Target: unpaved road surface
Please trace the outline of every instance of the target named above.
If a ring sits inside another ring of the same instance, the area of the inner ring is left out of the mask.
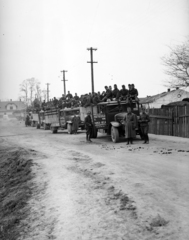
[[[30,214],[22,223],[24,229],[21,233],[20,240],[44,240],[48,239],[67,240],[88,240],[92,239],[113,240],[185,240],[189,240],[189,139],[167,137],[151,136],[150,145],[143,144],[140,140],[134,142],[133,146],[126,146],[125,140],[114,145],[107,136],[101,135],[90,144],[85,143],[85,134],[81,132],[77,135],[68,135],[64,130],[52,135],[50,131],[23,126],[23,122],[12,121],[0,123],[0,144],[15,147],[20,147],[34,152],[37,157],[33,160],[35,163],[32,168],[34,176],[33,180],[36,187],[28,203]]]

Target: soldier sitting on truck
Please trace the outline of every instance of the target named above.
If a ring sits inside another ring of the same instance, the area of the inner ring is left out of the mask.
[[[70,92],[69,90],[67,96],[66,94],[66,99],[70,99],[74,97],[73,96]]]
[[[138,97],[138,91],[135,87],[134,84],[128,84],[130,85],[129,88],[130,86],[129,91],[129,95],[131,102],[133,100],[138,101],[139,100]]]
[[[104,98],[103,97],[102,101],[105,102],[109,99],[111,102],[112,96],[112,92],[106,85],[105,88],[106,92]]]
[[[90,92],[86,99],[86,102],[84,106],[86,109],[86,107],[91,105],[92,101],[92,94]]]
[[[46,106],[47,105],[45,100],[44,100],[41,105],[41,107],[44,111],[44,109]]]
[[[103,94],[99,93],[101,92],[99,90],[97,94],[100,101],[103,99]]]
[[[65,101],[66,99],[66,97],[63,93],[62,96],[60,99],[60,100]]]
[[[115,98],[117,101],[119,98],[120,93],[119,89],[118,89],[116,84],[114,84],[114,90],[112,92],[112,98]]]
[[[58,99],[55,98],[57,97],[54,97],[53,102],[54,107],[58,107]]]
[[[100,96],[96,93],[94,93],[92,98],[92,102],[95,106],[96,105],[101,101]]]
[[[128,100],[129,92],[126,88],[125,85],[122,85],[122,89],[120,91],[120,101],[124,100]]]
[[[76,92],[74,98],[76,101],[80,100],[79,96],[78,96]]]

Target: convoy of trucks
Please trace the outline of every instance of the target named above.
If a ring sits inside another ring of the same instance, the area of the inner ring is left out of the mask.
[[[136,134],[142,137],[140,129],[140,125],[138,122],[139,113],[141,107],[138,102],[133,101],[132,103],[128,103],[125,101],[117,102],[119,101],[112,101],[108,102],[102,102],[96,105],[92,105],[87,107],[67,108],[63,109],[53,108],[48,109],[44,111],[42,110],[37,113],[31,113],[31,126],[36,126],[37,129],[42,128],[46,130],[50,129],[53,134],[57,133],[59,129],[60,130],[67,130],[68,134],[73,134],[73,117],[77,118],[78,124],[80,129],[84,130],[85,126],[84,121],[88,111],[92,112],[93,129],[92,134],[92,138],[97,138],[98,132],[104,132],[111,136],[111,138],[114,143],[118,142],[121,137],[124,137],[125,133],[124,118],[127,112],[127,107],[131,107],[132,111],[136,117]]]

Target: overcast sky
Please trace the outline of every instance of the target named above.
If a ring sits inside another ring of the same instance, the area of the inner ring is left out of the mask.
[[[46,83],[50,83],[50,97],[60,97],[63,92],[63,85],[61,81],[62,77],[61,70],[69,70],[66,74],[67,84],[67,89],[74,93],[82,94],[91,91],[91,80],[90,65],[86,62],[90,60],[90,54],[87,50],[88,47],[98,48],[94,53],[94,61],[99,61],[94,66],[95,91],[103,91],[105,85],[112,85],[116,82],[120,89],[122,84],[134,83],[139,91],[139,97],[156,94],[167,90],[163,85],[167,77],[163,72],[163,67],[161,63],[161,57],[169,52],[168,46],[172,46],[184,42],[189,34],[189,0],[43,0],[0,0],[0,99],[17,99],[19,95],[19,84],[25,79],[34,77],[40,81],[42,89],[46,88]]]

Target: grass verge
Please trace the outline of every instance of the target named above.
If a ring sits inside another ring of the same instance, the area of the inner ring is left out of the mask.
[[[33,177],[32,172],[32,167],[33,163],[31,157],[31,153],[22,148],[12,148],[1,148],[0,151],[0,240],[14,240],[19,237],[23,227],[20,223],[27,215],[29,211],[27,204],[32,194],[33,183],[31,181]]]

